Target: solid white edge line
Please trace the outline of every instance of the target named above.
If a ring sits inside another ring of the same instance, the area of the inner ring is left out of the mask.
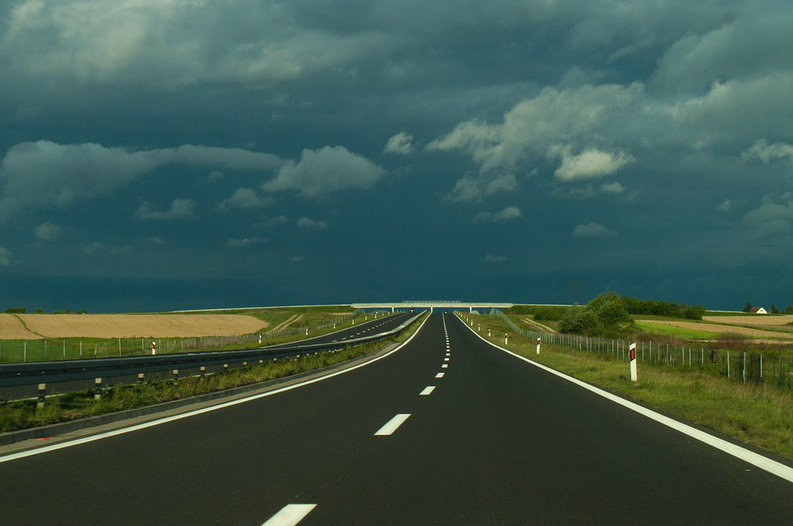
[[[384,425],[376,432],[373,434],[376,436],[389,436],[393,434],[412,414],[397,414]]]
[[[263,393],[188,412],[143,423],[78,439],[11,454],[0,457],[0,463],[28,457],[95,441],[144,429],[206,413],[245,403],[277,394],[315,383],[347,373],[363,367],[390,356],[404,347],[420,332],[429,317],[429,315],[409,338],[392,350],[382,355],[348,368],[302,382]]]
[[[525,362],[577,385],[613,402],[717,449],[751,464],[788,481],[793,483],[793,468],[698,429],[668,417],[611,393],[524,357],[488,341],[470,328],[472,333],[490,345]]]
[[[316,506],[316,504],[289,504],[283,508],[263,524],[261,526],[295,526],[313,510]]]
[[[437,386],[427,386],[418,394],[421,396],[427,396],[431,394]]]

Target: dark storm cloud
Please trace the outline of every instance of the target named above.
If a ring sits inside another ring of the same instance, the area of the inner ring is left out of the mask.
[[[789,281],[782,287],[756,276],[752,266],[762,262],[769,276],[793,267],[791,200],[793,45],[788,1],[629,2],[555,0],[475,2],[378,1],[208,2],[200,0],[14,0],[0,5],[0,153],[0,269],[43,277],[51,274],[173,278],[173,260],[187,261],[179,278],[271,280],[259,292],[345,302],[345,295],[466,296],[456,291],[480,276],[477,292],[497,291],[505,299],[536,282],[546,283],[547,301],[583,301],[596,285],[581,287],[591,269],[599,285],[618,284],[626,290],[670,294],[665,299],[699,302],[726,301],[717,292],[739,282],[739,307],[753,289],[793,296]],[[43,255],[46,248],[70,255],[59,266]],[[679,298],[698,282],[707,298]],[[661,264],[657,251],[679,254],[679,260]],[[629,262],[642,259],[644,274],[627,272]],[[539,267],[556,268],[553,287]],[[434,271],[449,276],[443,284],[432,283]],[[428,277],[420,279],[406,269],[424,268]],[[452,273],[441,262],[458,260]],[[778,305],[793,300],[774,296]]]

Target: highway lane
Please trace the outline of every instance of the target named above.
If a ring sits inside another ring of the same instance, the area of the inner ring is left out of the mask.
[[[175,365],[164,362],[148,363],[150,357],[114,358],[116,357],[59,362],[49,362],[49,364],[76,366],[73,371],[49,371],[46,375],[36,376],[0,376],[0,398],[11,400],[36,397],[38,383],[46,382],[48,395],[63,393],[93,388],[95,377],[102,377],[105,387],[116,383],[136,383],[138,373],[143,372],[147,380],[170,376],[173,370],[178,370],[181,376],[200,374],[200,367],[204,365],[206,374],[222,371],[226,364],[231,368],[241,367],[244,362],[253,363],[260,359],[279,358],[299,353],[304,349],[308,352],[318,352],[311,347],[326,343],[344,342],[377,335],[398,327],[415,315],[408,313],[398,313],[391,315],[368,320],[360,320],[358,325],[320,336],[272,346],[258,348],[265,351],[266,356],[246,357],[234,352],[221,352],[183,353],[173,354],[180,360],[189,360]],[[121,370],[114,363],[119,360],[134,361],[137,362]],[[192,356],[199,356],[208,360],[201,363],[190,361]],[[93,368],[86,373],[79,368],[81,364],[89,365]],[[14,366],[6,363],[0,370]],[[158,358],[163,359],[170,355],[162,354]],[[107,368],[101,367],[104,362],[109,363]]]
[[[0,463],[0,506],[5,524],[140,524],[262,524],[290,504],[314,504],[299,524],[790,524],[793,514],[793,485],[524,363],[482,342],[451,315],[433,314],[412,342],[392,355],[348,374],[262,399],[135,432],[27,458]],[[391,434],[376,435],[399,415],[407,415]]]

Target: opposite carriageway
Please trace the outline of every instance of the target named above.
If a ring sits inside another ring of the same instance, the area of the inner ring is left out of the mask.
[[[279,345],[231,351],[209,351],[136,356],[5,364],[0,365],[0,398],[15,399],[35,396],[38,391],[38,385],[44,383],[57,392],[64,392],[92,387],[95,378],[102,378],[109,382],[128,381],[137,377],[140,372],[146,375],[168,374],[175,369],[184,374],[197,373],[202,366],[209,372],[261,360],[270,360],[336,350],[351,345],[373,342],[387,338],[399,333],[419,316],[406,313],[401,313],[322,336]]]

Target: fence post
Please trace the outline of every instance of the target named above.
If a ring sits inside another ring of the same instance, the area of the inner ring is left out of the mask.
[[[730,360],[729,351],[727,351],[727,376],[729,379],[730,375]]]
[[[742,377],[743,383],[746,383],[746,353],[744,350],[743,355],[742,373]]]

